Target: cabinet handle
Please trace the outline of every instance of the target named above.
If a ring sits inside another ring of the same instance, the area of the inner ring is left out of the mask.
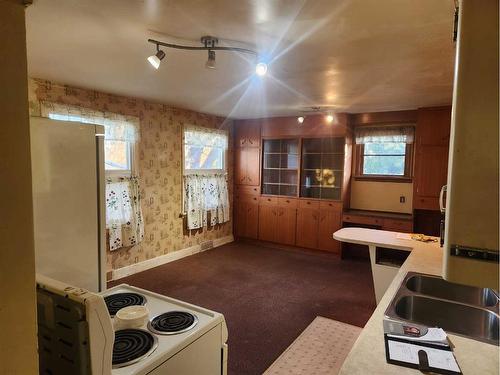
[[[312,203],[310,202],[306,202],[306,204],[310,205]]]
[[[325,217],[326,216],[322,216],[321,218],[320,216],[320,222],[324,221]]]
[[[286,200],[286,203],[290,203],[290,201],[288,200]]]
[[[312,216],[313,220],[317,220],[318,219],[317,215],[313,214]]]

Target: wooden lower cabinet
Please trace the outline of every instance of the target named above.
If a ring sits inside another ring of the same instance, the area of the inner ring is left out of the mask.
[[[296,244],[297,246],[309,248],[317,248],[318,240],[318,235],[319,209],[313,208],[299,207],[297,214]]]
[[[342,228],[342,211],[335,209],[320,209],[319,219],[318,238],[318,249],[338,253],[340,253],[341,247],[341,243],[333,239],[333,233],[338,230]]]
[[[284,207],[278,207],[276,237],[275,235],[276,242],[288,245],[295,245],[296,231],[297,212],[296,208]]]
[[[265,241],[275,242],[276,226],[277,226],[278,218],[277,214],[278,206],[270,205],[259,205],[259,228],[258,239]]]
[[[239,199],[236,204],[235,209],[236,214],[235,221],[235,233],[237,237],[241,237],[254,239],[258,239],[259,207],[256,197],[254,201],[251,197],[250,199]]]

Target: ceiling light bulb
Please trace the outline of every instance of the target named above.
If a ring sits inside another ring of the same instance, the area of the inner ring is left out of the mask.
[[[332,123],[334,119],[334,116],[332,114],[328,114],[326,117],[326,122],[328,123]]]
[[[216,68],[215,51],[211,50],[209,50],[208,53],[208,58],[206,62],[205,67],[210,69],[214,69]]]
[[[267,64],[262,62],[259,62],[256,66],[255,71],[258,76],[262,76],[266,75],[267,71]]]
[[[300,124],[302,124],[304,122],[305,118],[306,117],[300,116],[297,118],[297,122]]]
[[[147,59],[152,66],[156,69],[158,69],[160,65],[161,61],[165,56],[165,52],[161,50],[158,50],[156,54],[154,55],[149,56]]]

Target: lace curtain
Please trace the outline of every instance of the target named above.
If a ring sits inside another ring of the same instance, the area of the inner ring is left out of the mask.
[[[109,247],[111,251],[126,246],[133,246],[139,243],[144,237],[144,225],[141,208],[141,202],[138,177],[126,177],[128,178],[108,179],[106,185],[106,227],[108,231]]]
[[[184,202],[185,206],[184,208],[187,215],[187,225],[188,229],[196,229],[223,223],[230,220],[229,213],[229,203],[226,174],[191,174],[184,176],[184,185],[185,193]]]
[[[84,107],[43,101],[42,101],[40,102],[41,110],[41,116],[57,120],[70,121],[74,121],[98,125],[103,125],[105,129],[105,139],[110,140],[136,142],[139,140],[139,118],[134,116],[127,116],[109,112],[105,112],[89,109]]]
[[[414,142],[414,126],[408,125],[401,126],[401,125],[377,126],[356,127],[355,132],[356,144],[377,143],[404,143],[408,144]]]

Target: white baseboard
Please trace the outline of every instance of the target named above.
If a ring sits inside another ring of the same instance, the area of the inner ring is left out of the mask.
[[[202,252],[201,245],[196,245],[194,246],[176,251],[150,259],[134,264],[113,270],[111,280],[115,280],[162,265],[182,258]],[[213,240],[213,248],[235,241],[233,235],[227,236]]]

